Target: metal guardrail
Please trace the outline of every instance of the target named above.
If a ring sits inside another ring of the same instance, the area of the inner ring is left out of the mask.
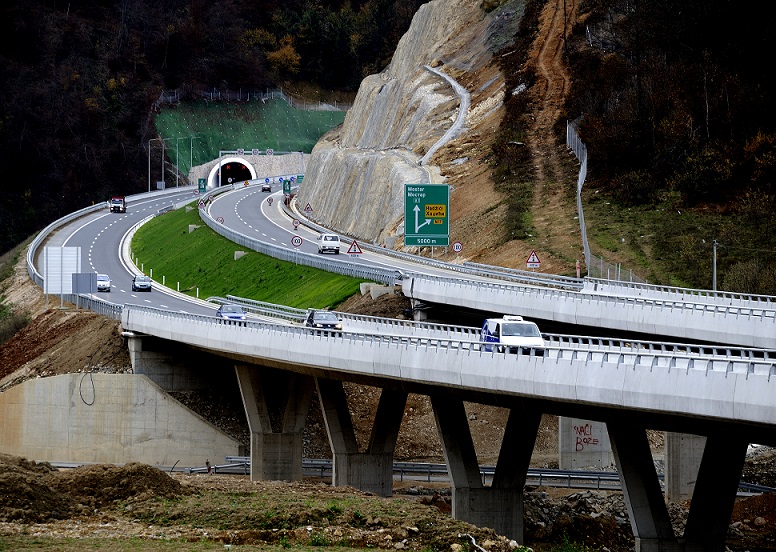
[[[288,206],[284,204],[282,208],[287,215],[298,220],[307,227],[318,232],[335,232],[339,234],[342,242],[349,244],[357,241],[361,249],[410,263],[423,265],[458,273],[484,278],[495,279],[541,286],[577,289],[581,287],[581,280],[577,283],[568,283],[566,277],[549,274],[527,272],[532,276],[525,277],[517,273],[511,274],[509,269],[487,265],[478,265],[474,263],[465,263],[461,264],[451,263],[423,256],[395,250],[364,241],[355,240],[339,229],[326,227],[319,224],[301,214],[296,207],[296,203],[292,201],[292,205]],[[410,270],[403,275],[413,274]],[[567,279],[573,281],[577,279]]]
[[[200,219],[218,234],[237,244],[258,252],[278,259],[360,279],[383,283],[387,285],[395,285],[396,281],[401,279],[401,275],[395,270],[366,266],[361,264],[345,261],[336,262],[322,258],[318,255],[302,252],[268,243],[235,231],[225,227],[214,219],[206,208],[199,208]],[[218,194],[234,189],[233,186],[220,187]],[[215,193],[209,193],[207,197],[211,197]]]
[[[665,299],[656,299],[639,296],[606,294],[585,295],[588,300],[621,305],[627,304],[636,305],[647,305],[653,307],[669,309],[675,311],[698,311],[708,313],[719,313],[739,317],[755,318],[770,323],[776,323],[776,305],[763,307],[728,305],[713,303]],[[415,278],[440,283],[454,284],[460,287],[465,286],[470,286],[522,293],[537,292],[536,288],[521,288],[491,281],[475,281],[459,279],[445,276],[408,274],[406,278]],[[575,300],[579,298],[579,294],[572,291],[548,288],[539,290],[550,300],[564,299]]]
[[[490,354],[510,354],[490,352],[485,349],[488,345],[477,340],[470,340],[453,337],[441,337],[418,335],[402,335],[398,334],[318,330],[292,325],[250,320],[238,321],[215,318],[208,315],[172,312],[150,306],[124,305],[122,320],[126,329],[150,332],[153,328],[152,319],[164,320],[163,327],[169,327],[170,323],[179,323],[181,327],[195,327],[189,322],[202,322],[232,326],[236,329],[271,331],[288,337],[292,334],[309,334],[312,330],[318,334],[329,334],[334,338],[354,343],[378,346],[385,344],[426,349],[454,351],[464,354],[475,352]],[[660,367],[690,371],[695,370],[710,372],[753,374],[776,376],[776,358],[750,358],[732,359],[700,354],[694,356],[658,351],[613,351],[587,347],[574,348],[553,346],[542,349],[523,347],[516,348],[516,353],[534,356],[540,354],[546,359],[552,359],[609,364],[624,368],[639,366],[653,370]],[[143,320],[143,316],[150,316],[150,319]]]
[[[707,356],[714,357],[719,361],[737,362],[757,359],[762,360],[776,359],[776,351],[764,349],[719,345],[706,345],[675,342],[663,342],[640,340],[543,333],[542,336],[549,347],[615,351],[622,353],[656,352],[678,356]],[[457,336],[475,341],[480,340],[481,330],[477,327],[453,325],[352,314],[333,310],[338,317],[347,322],[373,326],[380,329],[387,328],[386,333],[397,332],[404,330],[424,333],[427,337],[450,336]],[[226,298],[211,297],[206,300],[220,304],[227,303],[239,304],[249,311],[266,316],[297,322],[303,321],[307,310],[253,300],[227,294]]]
[[[595,291],[599,290],[620,295],[638,294],[639,296],[656,298],[675,297],[687,297],[694,302],[713,302],[731,305],[770,308],[776,308],[776,297],[772,296],[686,288],[653,284],[591,278],[584,278],[584,291]]]
[[[568,470],[541,468],[528,468],[526,485],[532,486],[562,488],[578,488],[602,490],[621,490],[621,481],[617,471]],[[426,482],[439,481],[450,481],[450,475],[446,464],[397,461],[393,463],[393,475],[400,480],[423,478]],[[225,456],[225,464],[211,466],[213,473],[240,474],[249,475],[251,456]],[[312,459],[302,458],[302,474],[309,477],[329,478],[333,476],[333,461],[329,459]],[[739,486],[739,493],[755,494],[776,493],[776,488],[740,481]],[[484,484],[491,482],[495,473],[495,466],[481,465],[479,471]],[[186,473],[207,473],[207,468],[186,468]],[[662,485],[664,479],[664,474],[657,474]]]

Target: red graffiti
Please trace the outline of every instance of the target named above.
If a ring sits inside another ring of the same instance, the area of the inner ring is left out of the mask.
[[[585,424],[581,426],[573,426],[573,430],[576,435],[575,451],[580,452],[584,450],[585,446],[599,445],[599,439],[592,436],[593,429],[592,424]]]

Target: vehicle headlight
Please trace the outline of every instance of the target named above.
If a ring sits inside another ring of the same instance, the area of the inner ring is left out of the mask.
[[[335,329],[340,330],[342,330],[342,325],[343,324],[339,323],[335,325]]]

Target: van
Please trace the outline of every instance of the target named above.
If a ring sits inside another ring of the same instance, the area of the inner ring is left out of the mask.
[[[318,253],[332,252],[336,254],[340,254],[340,237],[335,234],[325,233],[318,236],[316,240],[317,243]]]
[[[535,356],[544,356],[545,344],[538,326],[534,323],[526,320],[521,316],[508,315],[501,318],[491,318],[484,321],[481,332],[481,340],[484,344],[484,350],[489,352],[493,351],[517,354],[520,350],[525,354],[530,354],[533,349]]]

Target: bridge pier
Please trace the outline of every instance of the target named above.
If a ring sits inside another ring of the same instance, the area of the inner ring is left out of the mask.
[[[332,482],[334,486],[349,486],[381,496],[388,497],[392,495],[394,450],[407,399],[407,393],[402,391],[383,389],[379,401],[367,450],[360,453],[342,382],[333,380],[316,379],[318,394],[333,455],[333,477]]]
[[[707,438],[694,490],[686,527],[682,537],[677,537],[673,530],[650,450],[645,428],[616,422],[608,422],[608,429],[616,458],[626,504],[636,542],[636,552],[724,552],[725,540],[745,459],[748,442],[739,436],[731,434],[715,435]]]
[[[312,377],[256,366],[236,365],[236,374],[247,417],[250,433],[251,480],[302,480],[303,430],[312,399],[313,385]]]
[[[523,542],[523,492],[532,453],[541,420],[541,412],[511,409],[508,418],[491,487],[484,487],[463,402],[446,395],[432,395],[431,400],[439,433],[452,483],[452,518],[469,522],[476,525],[490,528],[519,542]]]

